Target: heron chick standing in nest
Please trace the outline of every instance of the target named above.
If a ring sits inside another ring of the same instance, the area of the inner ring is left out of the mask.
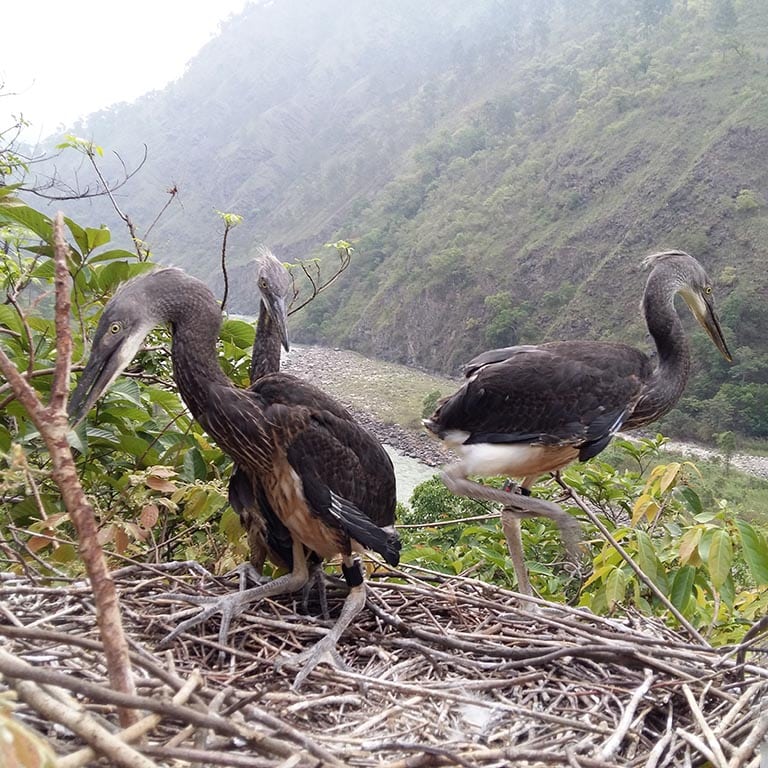
[[[677,403],[686,385],[690,369],[690,355],[683,327],[673,303],[678,292],[725,359],[732,360],[714,308],[711,281],[697,260],[680,250],[652,254],[642,262],[650,271],[645,288],[642,307],[645,320],[656,347],[655,363],[643,352],[626,344],[589,341],[563,341],[490,350],[477,356],[464,367],[466,382],[456,393],[440,402],[431,417],[422,422],[462,458],[442,473],[444,484],[455,494],[503,504],[502,523],[521,594],[533,595],[524,561],[519,518],[545,515],[558,524],[567,548],[573,556],[578,540],[578,523],[555,503],[530,497],[530,487],[541,474],[558,471],[575,460],[585,461],[599,454],[619,430],[641,427],[663,416]],[[513,494],[470,480],[470,476],[490,477],[501,475],[520,479],[519,493]]]
[[[193,416],[222,449],[235,461],[241,474],[251,482],[251,492],[282,526],[290,551],[289,572],[265,584],[220,598],[189,597],[189,601],[204,606],[198,615],[180,625],[165,640],[219,612],[231,618],[253,601],[302,589],[309,579],[309,560],[315,555],[323,560],[341,555],[343,573],[350,589],[336,624],[321,641],[293,661],[305,664],[294,683],[298,686],[319,662],[341,664],[335,649],[340,635],[365,604],[365,582],[358,553],[367,549],[378,552],[388,564],[397,565],[401,545],[393,526],[395,517],[395,477],[391,461],[379,442],[358,425],[344,408],[318,389],[288,374],[263,375],[248,391],[236,387],[222,371],[216,353],[222,312],[207,285],[173,267],[147,273],[123,284],[105,307],[94,337],[91,354],[70,402],[70,416],[77,424],[135,356],[148,333],[158,325],[168,325],[171,331],[173,372],[180,394]]]

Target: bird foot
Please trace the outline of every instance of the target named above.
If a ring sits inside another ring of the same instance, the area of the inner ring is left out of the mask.
[[[237,575],[239,584],[239,591],[242,592],[252,586],[260,586],[270,582],[270,577],[265,576],[257,570],[258,569],[249,562],[241,564],[226,574],[226,577],[232,577]]]
[[[164,648],[183,632],[200,624],[216,614],[222,614],[218,637],[219,646],[226,646],[228,633],[232,620],[241,613],[250,604],[267,597],[272,597],[293,592],[304,586],[308,577],[306,569],[298,568],[297,570],[279,577],[259,586],[242,591],[217,597],[196,595],[183,593],[167,593],[161,596],[190,603],[201,607],[198,613],[184,621],[161,640],[159,648]],[[219,664],[223,665],[225,658],[225,652],[222,648],[219,652]],[[170,617],[173,619],[188,612],[185,611]]]
[[[309,614],[310,610],[309,606],[312,589],[316,588],[318,601],[322,618],[326,620],[330,620],[330,614],[328,604],[326,585],[326,576],[321,566],[316,566],[310,573],[309,579],[302,589],[301,605],[303,614]]]
[[[335,637],[326,636],[312,647],[302,652],[277,661],[274,665],[279,672],[284,666],[295,667],[301,667],[293,682],[293,686],[297,691],[318,664],[326,663],[336,669],[349,672],[349,667],[341,657],[336,647]]]
[[[247,604],[251,602],[251,598],[244,599],[246,592],[238,592],[218,597],[195,595],[180,593],[166,593],[159,596],[171,599],[180,600],[201,607],[199,611],[194,615],[178,624],[173,630],[162,639],[158,645],[159,650],[166,648],[178,637],[183,633],[196,626],[203,623],[216,614],[221,614],[221,621],[218,636],[219,645],[225,645],[232,620],[241,613]],[[189,613],[189,608],[170,615],[171,621]],[[219,650],[219,665],[223,664],[225,660],[225,651]]]

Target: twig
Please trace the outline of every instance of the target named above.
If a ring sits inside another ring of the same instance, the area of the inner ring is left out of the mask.
[[[646,668],[644,671],[644,681],[634,692],[623,713],[615,732],[612,735],[605,743],[600,753],[600,758],[606,760],[613,757],[624,739],[634,717],[636,709],[640,702],[650,689],[653,679],[653,674],[651,670]]]
[[[108,757],[116,764],[130,768],[159,768],[155,763],[147,759],[111,734],[84,712],[71,709],[43,691],[34,683],[17,677],[6,670],[5,674],[22,700],[47,718],[64,725],[92,745],[95,750]],[[0,661],[6,669],[10,666],[19,667],[29,666],[15,659],[0,648]]]
[[[661,591],[656,585],[643,571],[605,526],[599,518],[583,501],[560,477],[556,475],[556,480],[581,510],[585,513],[600,532],[632,569],[641,581],[645,584],[695,640],[704,646],[710,646],[706,640]]]
[[[682,689],[695,720],[699,726],[706,740],[708,746],[715,758],[714,762],[715,768],[726,768],[727,761],[717,738],[709,726],[699,706],[696,701],[688,684],[683,683]]]
[[[162,716],[158,714],[153,714],[145,717],[117,734],[116,737],[125,743],[131,743],[137,741],[154,728],[161,722]],[[58,762],[56,768],[80,768],[95,758],[95,751],[91,748],[85,748],[61,758]],[[198,670],[194,670],[184,685],[172,698],[172,702],[177,705],[185,704],[194,691],[202,684],[202,678]]]
[[[739,768],[747,762],[763,741],[768,733],[768,712],[762,712],[750,733],[728,763],[728,768]]]

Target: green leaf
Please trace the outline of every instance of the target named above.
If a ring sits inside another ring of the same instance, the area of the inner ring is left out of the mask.
[[[55,262],[51,259],[47,259],[47,260],[40,262],[31,273],[31,277],[46,280],[53,280],[55,275]]]
[[[133,457],[138,461],[141,457],[146,463],[152,463],[151,459],[146,455],[150,447],[149,442],[136,435],[127,433],[120,436],[120,446],[121,450]]]
[[[52,228],[52,222],[47,216],[25,205],[4,205],[0,207],[0,220],[13,221],[22,225],[47,243],[52,244],[53,235]]]
[[[180,474],[182,479],[189,483],[195,482],[196,480],[205,481],[208,473],[208,466],[197,448],[193,448],[184,453],[183,464],[182,470]]]
[[[725,583],[729,575],[733,559],[732,543],[728,534],[724,529],[719,528],[713,532],[707,557],[706,562],[710,577],[715,588],[720,589]]]
[[[736,519],[735,523],[739,533],[746,562],[755,581],[758,586],[768,585],[768,547],[764,537],[745,520]]]
[[[682,566],[676,573],[673,579],[670,596],[672,604],[683,613],[693,596],[692,591],[696,573],[696,569],[691,566]]]
[[[80,248],[85,252],[89,253],[102,245],[103,245],[111,241],[111,234],[108,228],[104,226],[98,229],[90,228],[86,228],[85,233],[87,237],[87,248]]]
[[[87,253],[89,249],[88,246],[88,238],[85,230],[79,225],[71,219],[67,217],[64,217],[64,221],[71,233],[81,253]]]
[[[84,454],[87,452],[87,441],[83,439],[85,435],[77,430],[70,430],[67,434],[67,440],[70,447],[78,451],[79,453]]]
[[[242,320],[228,319],[223,323],[220,336],[223,341],[231,343],[242,349],[249,349],[252,347],[255,333],[253,325]]]
[[[681,489],[680,493],[689,508],[694,515],[698,515],[702,513],[703,509],[702,503],[697,493],[687,486]]]
[[[663,475],[660,481],[660,489],[661,493],[664,493],[675,483],[680,472],[681,466],[678,462],[672,462],[667,466]]]
[[[10,306],[6,304],[0,304],[0,326],[10,329],[19,333],[23,332],[23,325],[16,311]]]
[[[638,545],[638,564],[645,574],[666,594],[667,590],[667,583],[666,574],[657,556],[650,537],[643,530],[636,530],[636,538]]]
[[[240,523],[239,516],[228,506],[223,512],[220,518],[219,527],[220,531],[224,534],[230,543],[235,543],[241,540],[244,535],[244,531]]]
[[[105,292],[111,292],[121,283],[127,279],[129,275],[128,264],[124,261],[113,261],[97,271],[98,284],[100,289]]]
[[[616,604],[621,602],[625,599],[626,579],[623,569],[615,567],[611,571],[605,581],[605,596],[609,610],[614,608]]]
[[[122,377],[112,384],[110,388],[110,393],[119,395],[137,406],[142,406],[141,394],[139,386],[135,379]]]
[[[90,265],[107,261],[122,260],[126,261],[130,263],[136,260],[136,254],[123,249],[112,249],[87,258]]]
[[[11,433],[8,429],[1,425],[0,426],[0,452],[7,453],[10,449],[12,441]]]

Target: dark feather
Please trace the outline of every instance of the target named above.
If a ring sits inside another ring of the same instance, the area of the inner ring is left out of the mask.
[[[514,347],[491,351],[477,357],[469,367],[471,377],[458,392],[441,403],[432,418],[433,430],[442,436],[453,429],[470,433],[466,443],[524,443],[580,446],[585,456],[594,456],[609,442],[611,435],[619,429],[641,392],[643,383],[650,375],[652,369],[649,359],[637,350],[622,344],[598,344],[587,342],[557,342],[536,347]]]

